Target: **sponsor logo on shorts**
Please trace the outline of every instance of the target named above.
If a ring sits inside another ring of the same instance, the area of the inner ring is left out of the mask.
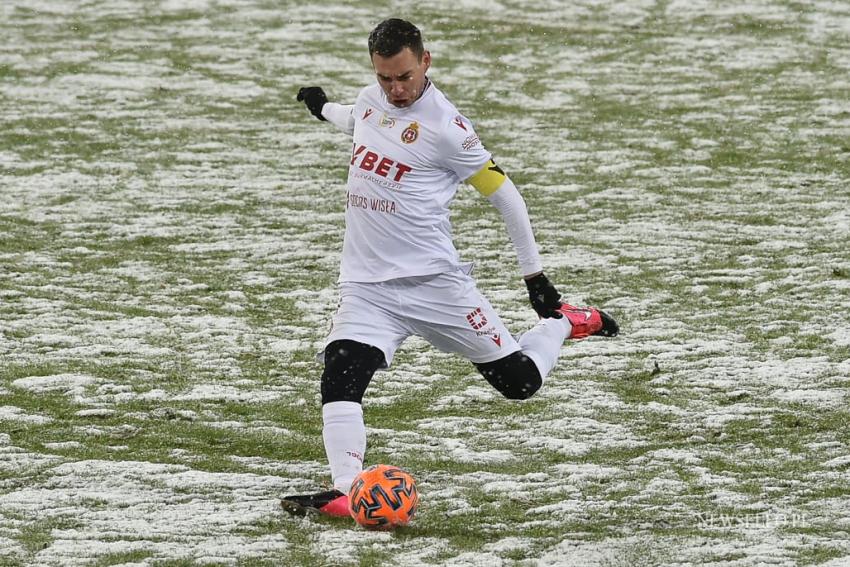
[[[477,308],[466,316],[467,320],[474,330],[478,331],[487,325],[488,323],[486,316],[483,313],[481,307]]]

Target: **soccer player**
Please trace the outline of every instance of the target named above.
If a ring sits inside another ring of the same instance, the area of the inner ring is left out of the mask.
[[[330,102],[320,87],[300,88],[297,97],[317,119],[329,122],[353,138],[347,186],[344,239],[339,280],[340,303],[325,343],[321,388],[324,443],[334,490],[285,497],[281,503],[288,512],[301,515],[312,509],[333,516],[349,516],[347,491],[363,467],[366,437],[361,401],[375,370],[388,368],[396,350],[407,337],[418,334],[438,349],[466,357],[492,386],[509,399],[527,399],[535,393],[554,366],[564,340],[599,335],[613,338],[619,331],[614,318],[593,307],[574,307],[560,301],[561,296],[544,274],[525,203],[517,188],[484,147],[468,118],[464,117],[428,77],[432,54],[425,50],[419,29],[401,19],[386,19],[369,34],[368,49],[378,82],[361,90],[353,106]],[[516,251],[532,307],[542,319],[531,329],[515,340],[470,276],[471,265],[462,262],[453,244],[448,208],[461,182],[468,182],[501,213]]]

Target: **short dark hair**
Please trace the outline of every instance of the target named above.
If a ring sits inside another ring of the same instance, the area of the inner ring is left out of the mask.
[[[370,58],[376,53],[382,57],[393,57],[407,47],[421,60],[425,50],[419,29],[408,21],[396,18],[391,18],[383,21],[376,26],[369,35],[368,43]]]

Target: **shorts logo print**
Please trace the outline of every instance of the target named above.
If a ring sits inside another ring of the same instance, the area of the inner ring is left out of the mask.
[[[488,324],[486,317],[483,313],[481,307],[477,308],[466,316],[467,320],[474,330],[480,330]]]

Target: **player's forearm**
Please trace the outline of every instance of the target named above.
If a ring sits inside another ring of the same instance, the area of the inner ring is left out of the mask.
[[[350,135],[353,135],[354,126],[353,111],[354,105],[344,105],[332,102],[326,102],[322,108],[321,113],[324,118],[335,126],[340,130]]]
[[[499,210],[506,224],[507,230],[517,252],[519,266],[522,273],[526,278],[542,272],[542,265],[525,202],[516,187],[510,179],[506,177],[498,189],[486,198]]]

